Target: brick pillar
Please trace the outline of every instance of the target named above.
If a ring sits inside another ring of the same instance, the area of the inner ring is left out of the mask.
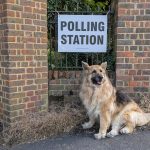
[[[2,72],[3,70],[2,65],[4,62],[4,60],[3,60],[5,56],[2,54],[2,40],[4,32],[4,22],[2,25],[2,18],[3,12],[2,14],[3,10],[3,5],[1,0],[0,3],[0,122],[2,120],[3,116],[3,111],[2,96],[3,92],[2,91],[2,85],[3,81],[1,80],[3,80],[2,76]]]
[[[47,110],[48,102],[48,82],[47,47],[47,0],[37,0],[39,1],[31,0],[1,0],[0,3],[0,115],[4,123],[10,123],[20,118],[25,112],[32,111],[43,111]]]
[[[115,14],[117,18],[116,23],[116,36],[116,84],[117,88],[124,88],[127,93],[130,93],[131,96],[135,96],[140,93],[141,93],[145,94],[149,96],[150,88],[150,1],[148,0],[118,0],[116,3],[116,14]]]

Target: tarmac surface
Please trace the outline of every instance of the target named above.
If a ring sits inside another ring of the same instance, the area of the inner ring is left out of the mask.
[[[93,134],[85,134],[71,135],[67,135],[51,139],[49,139],[38,141],[33,143],[29,143],[20,145],[16,145],[10,148],[0,148],[2,150],[10,149],[11,150],[150,150],[150,130],[146,130],[142,131],[136,131],[135,133],[128,135],[120,135],[113,138],[107,138],[100,140],[95,140]]]

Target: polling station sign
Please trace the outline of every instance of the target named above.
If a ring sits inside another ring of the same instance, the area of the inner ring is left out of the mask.
[[[58,52],[106,52],[107,48],[107,15],[69,15],[59,14],[58,17]]]

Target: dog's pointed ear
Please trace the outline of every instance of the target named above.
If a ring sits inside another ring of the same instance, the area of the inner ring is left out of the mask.
[[[85,71],[86,70],[89,68],[89,64],[85,62],[82,61],[82,67]]]
[[[101,66],[105,71],[107,67],[107,62],[103,62],[101,65]]]

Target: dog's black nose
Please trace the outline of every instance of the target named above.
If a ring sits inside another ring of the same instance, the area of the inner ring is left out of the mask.
[[[102,81],[102,77],[100,76],[96,76],[95,79],[95,81],[100,82]]]
[[[91,79],[94,85],[95,84],[99,84],[102,80],[104,78],[99,75],[95,75],[97,76],[92,77],[92,79]]]

